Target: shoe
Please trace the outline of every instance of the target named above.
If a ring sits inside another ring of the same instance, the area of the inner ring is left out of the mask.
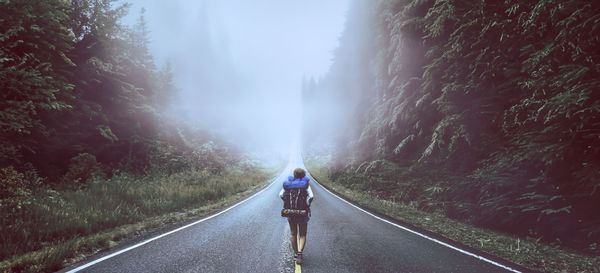
[[[300,263],[301,265],[303,261],[303,257],[302,252],[298,252],[296,257],[295,259],[296,263],[300,265]]]

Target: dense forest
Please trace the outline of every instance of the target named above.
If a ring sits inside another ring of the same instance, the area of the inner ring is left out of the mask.
[[[600,2],[580,0],[506,1],[432,0],[394,0],[362,1],[354,1],[330,72],[322,78],[306,80],[303,84],[305,122],[304,146],[308,155],[329,162],[330,178],[343,184],[391,201],[407,203],[427,211],[435,212],[476,225],[521,236],[527,236],[560,246],[598,254],[600,250],[600,217],[596,210],[600,204],[600,56]]]
[[[38,184],[47,184],[80,187],[92,176],[110,176],[114,170],[141,173],[158,168],[174,172],[197,164],[200,145],[212,140],[209,135],[184,124],[176,118],[177,113],[173,102],[178,96],[169,64],[159,70],[148,50],[148,30],[143,11],[136,25],[130,27],[119,25],[119,19],[127,13],[127,5],[115,6],[113,1],[85,1],[42,1],[35,3],[28,1],[3,1],[1,5],[0,50],[0,80],[2,87],[0,106],[0,165],[3,182],[2,198],[22,194]],[[217,173],[220,167],[215,163],[212,167]]]
[[[170,64],[158,66],[149,52],[149,32],[143,8],[135,26],[124,26],[119,20],[128,13],[128,5],[111,0],[38,1],[15,0],[1,0],[0,8],[0,212],[3,216],[0,222],[1,261],[0,270],[15,271],[51,271],[59,269],[80,252],[88,252],[145,228],[143,224],[133,229],[114,229],[175,211],[211,204],[260,184],[269,176],[264,170],[246,171],[255,164],[240,151],[218,137],[215,132],[186,123],[181,117],[186,114],[176,106],[179,95]],[[103,236],[92,236],[102,231]]]

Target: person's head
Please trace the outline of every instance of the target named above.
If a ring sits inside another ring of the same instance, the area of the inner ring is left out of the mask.
[[[304,178],[306,174],[305,170],[304,170],[301,168],[297,168],[293,171],[293,175],[295,179],[300,179]]]

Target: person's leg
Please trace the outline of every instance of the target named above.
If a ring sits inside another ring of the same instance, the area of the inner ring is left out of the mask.
[[[306,243],[307,227],[307,223],[298,223],[299,234],[298,245],[298,251],[301,252],[302,252],[304,248]]]
[[[294,253],[298,253],[297,237],[298,233],[298,224],[290,221],[288,221],[291,233],[291,237],[290,238]]]

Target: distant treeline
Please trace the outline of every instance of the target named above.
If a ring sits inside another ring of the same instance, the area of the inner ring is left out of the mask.
[[[596,213],[600,203],[600,31],[600,1],[554,0],[545,1],[393,0],[365,1],[355,0],[349,14],[349,19],[331,70],[323,79],[304,82],[305,116],[305,145],[313,155],[330,159],[332,178],[351,187],[358,188],[386,199],[415,205],[424,210],[435,211],[478,225],[597,253],[600,249],[600,214]]]
[[[174,103],[178,96],[169,64],[158,69],[148,49],[148,30],[143,9],[137,23],[130,27],[119,24],[119,19],[127,13],[128,5],[116,5],[115,0],[39,1],[12,0],[0,2],[0,81],[1,85],[0,116],[0,179],[2,183],[2,199],[6,200],[24,195],[41,185],[64,186],[80,189],[90,178],[110,176],[118,171],[140,174],[156,170],[172,173],[186,168],[199,167],[218,173],[226,166],[226,152],[222,146],[210,141],[212,137],[204,131],[192,129],[178,121]]]

